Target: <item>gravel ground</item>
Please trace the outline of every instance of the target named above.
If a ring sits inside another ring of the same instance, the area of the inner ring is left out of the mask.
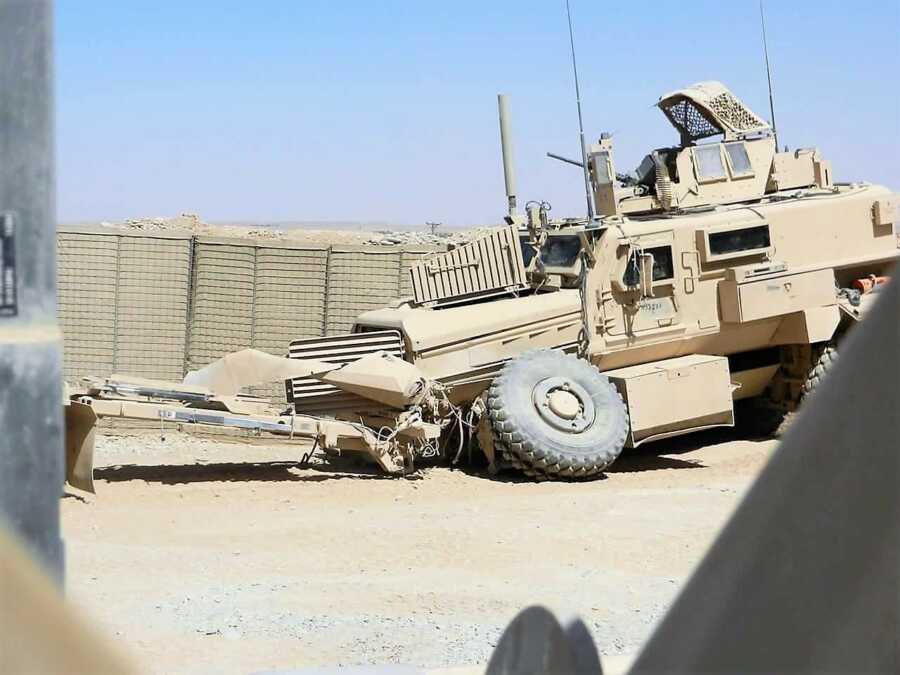
[[[584,616],[604,654],[630,653],[644,640],[772,450],[775,442],[751,442],[727,433],[705,433],[625,454],[604,480],[588,483],[535,483],[492,479],[478,472],[431,468],[410,479],[391,479],[359,468],[318,463],[303,469],[296,463],[302,447],[267,440],[169,434],[165,443],[153,435],[98,438],[97,496],[64,498],[62,510],[67,550],[69,595],[109,637],[133,655],[142,672],[216,673],[348,664],[402,663],[424,668],[484,663],[509,619],[525,605],[539,603]]]

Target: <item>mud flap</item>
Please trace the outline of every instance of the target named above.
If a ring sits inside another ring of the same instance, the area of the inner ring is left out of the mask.
[[[65,439],[66,467],[65,480],[71,486],[91,493],[95,493],[93,482],[93,458],[96,429],[97,415],[90,405],[74,401],[70,401],[65,407]]]

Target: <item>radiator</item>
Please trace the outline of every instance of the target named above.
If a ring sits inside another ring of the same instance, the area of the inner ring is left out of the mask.
[[[309,359],[336,364],[346,364],[380,351],[402,358],[404,354],[402,337],[397,329],[294,340],[290,343],[288,357],[298,359]],[[286,397],[297,413],[318,414],[341,411],[350,411],[378,407],[377,403],[353,394],[344,392],[332,385],[313,378],[297,378],[286,381]]]

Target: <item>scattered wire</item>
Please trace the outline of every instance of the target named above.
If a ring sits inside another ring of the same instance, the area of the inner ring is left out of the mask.
[[[458,446],[456,454],[452,462],[454,466],[458,463],[464,446],[464,434],[463,419],[457,408],[456,417],[458,424]]]
[[[309,462],[314,454],[318,448],[319,440],[317,436],[314,440],[313,446],[307,453],[303,454],[299,463],[301,468],[309,468]]]

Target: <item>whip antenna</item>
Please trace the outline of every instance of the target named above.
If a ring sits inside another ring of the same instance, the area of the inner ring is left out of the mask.
[[[585,191],[588,218],[589,222],[594,220],[594,212],[591,194],[589,172],[584,135],[579,83],[575,52],[574,39],[570,6],[569,0],[566,0],[566,5],[574,79],[575,84],[576,102],[578,115],[579,131]]]
[[[778,141],[775,117],[773,94],[771,72],[767,46],[766,27],[763,3],[763,0],[760,0],[759,4],[765,60],[767,76],[770,112],[773,133],[775,141],[776,153],[778,149]]]

